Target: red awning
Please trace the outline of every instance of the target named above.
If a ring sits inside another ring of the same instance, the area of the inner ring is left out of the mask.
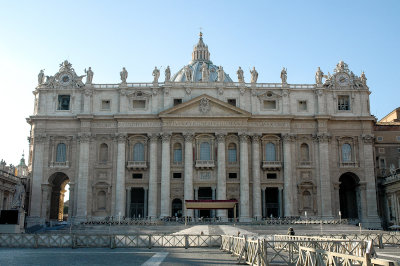
[[[208,209],[206,210],[215,209],[231,209],[235,207],[235,205],[239,202],[236,200],[185,200],[186,209]]]

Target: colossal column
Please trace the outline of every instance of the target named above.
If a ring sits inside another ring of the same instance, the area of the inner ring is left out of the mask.
[[[217,200],[226,200],[226,166],[225,145],[225,138],[226,134],[218,133],[220,134],[216,134],[218,146],[217,161],[218,168],[217,169]],[[226,220],[227,218],[227,211],[225,210],[217,210],[217,216],[221,218],[222,220]]]
[[[149,174],[148,207],[148,216],[153,219],[157,217],[157,205],[158,199],[157,195],[158,191],[157,174],[157,147],[159,136],[156,134],[152,134],[150,137],[150,161]]]
[[[184,134],[185,143],[184,164],[184,200],[193,200],[193,145],[193,141],[194,135],[191,133],[188,133]],[[184,211],[186,211],[185,216],[192,217],[193,219],[193,210],[188,210],[184,207]],[[185,202],[183,203],[184,205],[183,206],[185,206]]]
[[[252,136],[252,157],[253,189],[253,217],[259,220],[262,218],[261,207],[261,192],[260,171],[260,163],[259,148],[260,136],[256,134]]]
[[[171,212],[170,205],[170,142],[171,134],[167,133],[162,133],[161,137],[162,139],[162,162],[161,169],[162,169],[161,176],[161,218],[164,217],[169,217]]]
[[[292,205],[294,205],[292,194],[294,193],[292,184],[293,182],[292,177],[292,173],[291,168],[292,170],[291,161],[291,146],[292,136],[288,134],[284,134],[286,135],[283,135],[283,150],[284,180],[284,216],[288,217],[289,216],[293,216]]]
[[[80,133],[78,137],[79,147],[79,159],[78,176],[77,199],[77,219],[86,219],[87,215],[87,208],[88,186],[89,164],[89,150],[90,146],[89,146],[91,135],[90,133]]]
[[[126,158],[125,160],[126,134],[119,134],[116,136],[117,146],[117,167],[115,195],[115,212],[114,216],[125,216],[125,204],[126,206],[125,199],[126,194],[125,187],[125,164]]]
[[[317,135],[318,140],[319,154],[319,170],[321,197],[321,208],[322,218],[329,219],[333,218],[332,213],[332,205],[331,192],[332,194],[331,187],[332,187],[329,166],[329,142],[331,137],[327,133]]]
[[[244,133],[239,135],[240,141],[240,212],[239,220],[242,222],[250,221],[249,212],[249,179],[248,156],[248,135]]]

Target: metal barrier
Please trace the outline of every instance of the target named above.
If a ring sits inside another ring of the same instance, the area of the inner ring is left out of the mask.
[[[389,233],[374,233],[352,234],[322,234],[316,236],[319,237],[325,237],[339,239],[344,239],[360,241],[372,241],[375,246],[379,246],[379,248],[384,248],[384,245],[400,245],[400,234],[395,232],[391,232]]]

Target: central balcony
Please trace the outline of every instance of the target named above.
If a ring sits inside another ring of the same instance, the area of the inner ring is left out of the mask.
[[[50,164],[50,168],[68,168],[69,166],[69,162],[67,161],[63,161],[65,162],[51,162]]]
[[[127,168],[132,169],[147,169],[147,162],[145,161],[128,161],[127,164]]]
[[[198,168],[203,169],[207,169],[214,168],[215,167],[215,163],[214,160],[196,160],[195,167]]]
[[[282,165],[281,161],[263,161],[262,164],[262,168],[268,170],[277,170],[281,169]]]

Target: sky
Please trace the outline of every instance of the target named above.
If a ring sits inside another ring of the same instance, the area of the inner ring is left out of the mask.
[[[0,0],[0,87],[1,91],[0,112],[0,159],[4,159],[7,163],[18,164],[23,150],[27,155],[30,126],[25,121],[33,112],[34,97],[32,93],[37,85],[37,75],[42,68],[46,75],[53,75],[58,71],[60,63],[66,59],[71,62],[78,75],[84,75],[84,69],[91,66],[94,73],[93,83],[118,83],[120,70],[125,66],[129,73],[128,82],[151,82],[154,66],[161,67],[161,73],[168,64],[173,74],[190,61],[193,47],[197,42],[200,27],[214,64],[223,66],[225,71],[236,82],[236,69],[240,66],[245,70],[245,79],[250,80],[249,68],[255,66],[259,74],[259,82],[273,83],[280,82],[281,67],[287,67],[288,83],[310,84],[315,82],[314,75],[318,66],[326,73],[332,73],[339,60],[344,60],[356,75],[365,72],[370,90],[371,113],[379,119],[400,106],[397,79],[400,75],[397,65],[400,60],[399,42],[400,10],[400,1],[306,1],[302,0],[284,1],[206,1],[89,1],[12,1]]]

